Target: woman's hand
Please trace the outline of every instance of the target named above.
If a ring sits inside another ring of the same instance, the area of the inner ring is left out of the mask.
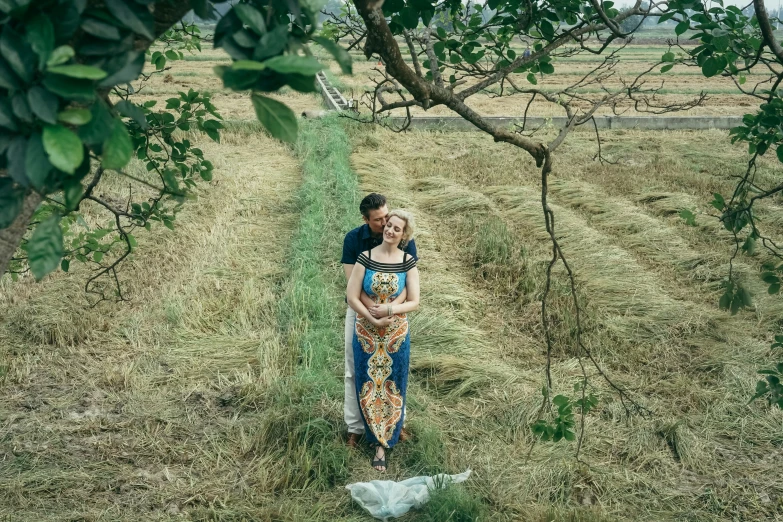
[[[387,306],[383,305],[375,304],[367,309],[374,318],[379,319],[387,316]]]
[[[394,318],[392,317],[387,317],[385,316],[378,319],[374,318],[374,317],[370,320],[376,327],[380,328],[384,328],[390,325],[392,322]]]

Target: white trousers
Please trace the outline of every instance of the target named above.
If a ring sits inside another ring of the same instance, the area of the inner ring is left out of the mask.
[[[353,348],[353,338],[357,313],[349,306],[347,309],[345,323],[345,360],[344,383],[345,388],[344,399],[344,418],[349,433],[363,434],[365,430],[362,416],[356,394],[355,383],[355,374]]]

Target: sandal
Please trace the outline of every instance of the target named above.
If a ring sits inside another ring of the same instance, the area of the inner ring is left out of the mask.
[[[386,453],[384,449],[384,455],[378,458],[378,453],[377,449],[382,447],[380,445],[376,447],[376,451],[374,457],[372,461],[372,467],[377,471],[382,472],[386,472],[387,467],[386,460]],[[385,469],[381,470],[376,469],[378,467],[382,467]]]

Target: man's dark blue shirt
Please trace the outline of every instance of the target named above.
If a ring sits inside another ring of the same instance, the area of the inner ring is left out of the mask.
[[[368,251],[382,243],[382,236],[373,237],[369,225],[365,224],[352,230],[345,236],[341,264],[356,264],[359,254],[364,251]],[[416,245],[412,238],[402,250],[406,252],[418,260]]]

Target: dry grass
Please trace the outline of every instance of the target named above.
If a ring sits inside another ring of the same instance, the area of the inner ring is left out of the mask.
[[[0,302],[5,311],[0,332],[3,400],[0,404],[4,447],[0,463],[0,516],[20,520],[140,520],[166,519],[187,512],[192,519],[202,519],[232,491],[242,499],[233,506],[237,513],[283,486],[273,464],[279,457],[258,445],[264,430],[263,406],[271,395],[270,388],[291,369],[292,358],[276,327],[277,286],[284,273],[282,262],[287,246],[286,236],[297,223],[290,201],[300,175],[286,148],[259,137],[236,139],[226,132],[222,146],[206,142],[200,146],[216,165],[214,186],[199,190],[199,203],[189,205],[180,216],[176,232],[160,231],[138,235],[140,252],[122,274],[133,301],[126,306],[102,305],[93,311],[85,308],[81,286],[85,272],[77,267],[70,275],[58,274],[39,284],[26,280],[12,286],[4,279]]]
[[[558,155],[551,190],[560,239],[577,274],[586,312],[589,345],[611,375],[656,413],[650,418],[625,421],[622,407],[594,374],[591,378],[602,397],[601,411],[587,419],[587,436],[583,454],[590,468],[572,461],[573,445],[538,444],[528,463],[524,459],[532,439],[525,426],[534,419],[543,380],[538,300],[544,264],[549,257],[538,197],[538,173],[524,154],[473,133],[411,133],[399,135],[364,131],[355,138],[354,164],[367,189],[382,189],[413,211],[426,228],[426,242],[422,240],[422,284],[437,288],[459,279],[466,294],[458,311],[434,302],[435,316],[463,318],[489,343],[478,364],[458,346],[415,361],[437,385],[448,387],[450,378],[474,377],[470,395],[444,393],[436,386],[420,391],[432,393],[452,463],[468,463],[477,471],[471,487],[489,501],[494,519],[563,520],[758,519],[780,517],[783,488],[771,459],[778,454],[780,411],[746,403],[752,393],[755,365],[767,358],[766,347],[780,313],[780,298],[759,297],[756,311],[731,318],[717,309],[717,282],[725,273],[729,246],[711,218],[702,214],[698,227],[686,227],[676,215],[684,206],[706,213],[711,193],[732,183],[730,175],[742,169],[742,151],[727,146],[716,152],[714,143],[720,133],[607,133],[609,152],[622,163],[614,167],[590,161],[594,150],[588,134],[576,133]],[[569,342],[574,322],[561,272],[554,297],[556,336],[560,342]],[[559,349],[552,372],[559,391],[568,392],[580,373],[571,349]],[[761,259],[742,259],[749,281],[753,281]],[[781,210],[772,203],[765,211],[773,215]],[[702,154],[698,146],[714,144]]]

